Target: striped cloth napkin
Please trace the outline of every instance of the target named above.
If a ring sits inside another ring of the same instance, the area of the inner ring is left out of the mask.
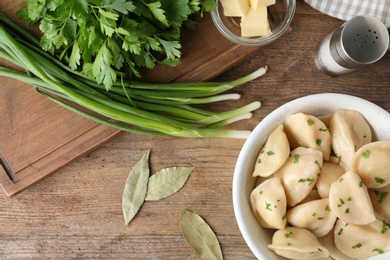
[[[379,19],[389,28],[390,26],[390,0],[303,0],[307,3],[314,8],[324,13],[329,15],[346,21],[358,15],[368,15],[373,16]]]

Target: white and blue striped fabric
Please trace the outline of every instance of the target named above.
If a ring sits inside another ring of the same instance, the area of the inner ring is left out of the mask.
[[[358,15],[368,15],[373,16],[379,19],[390,29],[390,0],[303,0],[307,3],[314,8],[324,13],[329,15],[346,21]]]

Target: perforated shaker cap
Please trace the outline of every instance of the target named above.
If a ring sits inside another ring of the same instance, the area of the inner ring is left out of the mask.
[[[357,16],[344,23],[341,27],[334,31],[330,40],[330,48],[331,54],[338,64],[346,68],[353,69],[376,62],[383,57],[389,47],[389,33],[383,22],[376,18],[371,16],[361,15],[363,16]]]

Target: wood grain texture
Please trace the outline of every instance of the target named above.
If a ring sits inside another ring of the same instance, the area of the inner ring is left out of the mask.
[[[7,78],[2,78],[2,88],[0,88],[0,114],[3,118],[0,122],[0,158],[9,174],[0,173],[0,183],[7,195],[12,196],[66,165],[73,160],[96,148],[101,144],[115,136],[119,131],[96,123],[76,115],[40,96],[34,89],[27,85]],[[157,82],[184,81],[203,81],[211,79],[242,61],[260,48],[237,46],[220,35],[214,25],[208,12],[198,23],[197,29],[183,31],[182,64],[176,67],[158,65],[154,70],[146,71],[141,80]],[[38,27],[29,28],[14,16],[15,11],[24,5],[23,1],[4,0],[0,2],[0,10],[11,17],[19,24],[39,35]],[[10,66],[4,60],[0,60],[0,64]]]
[[[231,193],[233,173],[236,160],[244,140],[210,138],[206,139],[190,139],[142,136],[125,133],[121,133],[94,151],[74,161],[59,171],[12,198],[0,194],[0,259],[187,259],[200,259],[186,243],[180,231],[180,214],[182,210],[190,209],[202,216],[216,233],[226,260],[256,259],[242,238],[234,218]],[[388,54],[378,63],[346,76],[333,78],[319,72],[314,65],[314,53],[320,40],[344,22],[319,13],[299,0],[297,12],[292,24],[292,31],[280,40],[259,51],[248,59],[216,78],[220,81],[230,80],[251,72],[261,66],[268,65],[270,69],[265,76],[235,90],[243,95],[241,100],[213,105],[213,109],[223,110],[240,106],[258,99],[263,105],[250,120],[237,123],[233,127],[239,129],[251,129],[269,113],[279,106],[295,98],[310,94],[327,92],[351,94],[368,99],[390,112],[390,58]],[[142,156],[147,149],[151,149],[151,163],[152,173],[170,166],[194,166],[194,170],[184,187],[177,193],[161,201],[145,203],[130,225],[125,227],[121,209],[121,198],[126,178],[132,167]]]

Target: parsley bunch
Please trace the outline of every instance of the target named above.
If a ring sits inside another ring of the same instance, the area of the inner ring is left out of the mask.
[[[20,9],[17,13],[20,18],[31,24],[39,22],[39,27],[43,34],[40,43],[41,47],[67,64],[73,70],[80,71],[89,78],[103,84],[108,91],[118,79],[118,75],[122,78],[141,77],[140,68],[153,69],[157,63],[173,66],[180,64],[181,52],[180,38],[183,25],[192,28],[196,25],[196,18],[202,16],[204,12],[212,11],[216,6],[215,0],[24,0],[29,4],[24,8]]]

